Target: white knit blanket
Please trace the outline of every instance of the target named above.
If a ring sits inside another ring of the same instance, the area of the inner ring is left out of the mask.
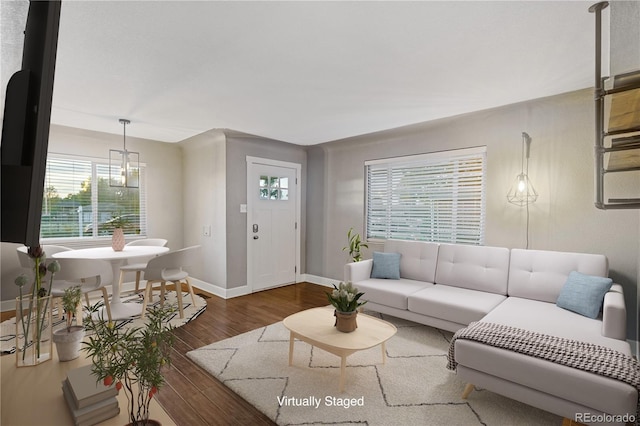
[[[640,405],[640,364],[637,359],[607,347],[590,343],[548,335],[505,325],[485,322],[473,322],[467,327],[460,330],[454,334],[449,347],[447,368],[454,371],[458,365],[455,359],[455,343],[457,339],[466,339],[531,356],[581,370],[593,373],[621,381],[635,387],[638,392],[638,405],[635,418],[635,424],[639,425]]]

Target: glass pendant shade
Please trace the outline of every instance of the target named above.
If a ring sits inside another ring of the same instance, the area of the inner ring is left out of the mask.
[[[139,188],[139,153],[125,150],[109,150],[109,178],[110,186],[115,187]]]
[[[111,149],[109,152],[109,186],[116,187],[139,188],[139,153],[126,150],[126,126],[131,121],[124,119],[119,119],[120,123],[122,123],[124,128],[123,137],[123,150],[115,150]]]
[[[531,138],[525,131],[522,135],[521,173],[517,175],[515,180],[508,192],[507,198],[510,203],[520,206],[526,206],[535,202],[538,198],[538,194],[531,183],[528,176],[528,168]]]
[[[525,173],[521,173],[516,178],[507,195],[508,201],[513,204],[520,206],[524,206],[535,202],[538,198],[538,194]]]

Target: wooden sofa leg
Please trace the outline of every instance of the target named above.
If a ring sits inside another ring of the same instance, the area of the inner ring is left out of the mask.
[[[474,385],[470,383],[468,383],[465,388],[462,395],[462,399],[467,399],[467,398],[469,395],[474,389]]]

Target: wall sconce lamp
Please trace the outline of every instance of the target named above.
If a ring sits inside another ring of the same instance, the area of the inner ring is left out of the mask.
[[[126,119],[119,119],[119,122],[123,124],[123,150],[109,150],[109,186],[116,187],[139,188],[139,153],[126,150],[126,125],[131,123]]]
[[[538,195],[530,181],[528,175],[528,165],[529,159],[531,138],[526,132],[522,132],[522,138],[521,171],[517,176],[507,195],[507,198],[510,203],[523,207],[533,203],[537,200]]]

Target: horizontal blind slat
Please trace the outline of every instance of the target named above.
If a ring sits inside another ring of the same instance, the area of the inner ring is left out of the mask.
[[[111,229],[107,229],[108,222],[113,216],[120,215],[131,219],[131,226],[124,228],[126,234],[146,235],[146,194],[144,190],[144,166],[140,171],[141,184],[139,189],[113,188],[109,186],[109,164],[77,157],[67,158],[48,155],[45,177],[45,188],[41,221],[41,238],[44,242],[59,239],[85,239],[104,234],[110,235]],[[109,231],[101,234],[101,229]]]
[[[437,153],[432,160],[428,155],[419,155],[419,161],[413,161],[413,157],[404,157],[398,160],[391,159],[387,162],[378,161],[367,165],[366,196],[366,214],[367,238],[379,238],[412,239],[445,242],[463,242],[473,244],[482,244],[484,240],[485,150],[469,155],[457,155],[453,150],[448,158],[444,158],[443,153]]]

